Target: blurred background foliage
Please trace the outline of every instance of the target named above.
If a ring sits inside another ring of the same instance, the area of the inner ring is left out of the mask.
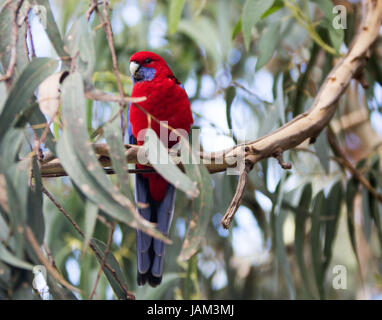
[[[96,281],[99,264],[89,245],[56,206],[41,191],[43,185],[85,233],[102,242],[92,242],[100,248],[107,243],[113,229],[108,262],[121,274],[127,289],[142,299],[381,299],[382,281],[381,247],[382,243],[381,202],[346,170],[329,144],[326,132],[321,133],[314,145],[306,143],[286,153],[286,159],[292,163],[292,170],[282,170],[275,159],[263,160],[251,173],[242,204],[229,231],[223,229],[219,223],[234,194],[238,176],[219,173],[211,175],[213,191],[208,212],[201,212],[205,226],[198,251],[183,263],[179,258],[192,210],[192,200],[178,190],[174,218],[170,234],[173,244],[167,247],[164,282],[156,289],[136,287],[135,231],[120,220],[97,208],[83,189],[79,188],[75,173],[69,177],[41,179],[36,158],[32,153],[35,135],[41,136],[41,123],[47,121],[37,107],[33,93],[42,80],[58,69],[55,60],[70,53],[87,89],[97,89],[118,94],[118,88],[112,64],[112,58],[103,26],[95,13],[85,20],[91,2],[70,0],[25,0],[20,10],[17,62],[13,78],[0,82],[0,135],[1,143],[0,192],[0,299],[40,299],[31,289],[33,265],[40,264],[23,230],[32,228],[45,255],[66,280],[78,288],[80,292],[69,291],[49,274],[48,283],[54,299],[88,299]],[[133,53],[143,50],[155,51],[166,60],[176,76],[185,85],[194,114],[194,126],[201,129],[200,140],[205,151],[221,150],[240,142],[254,140],[270,132],[309,108],[324,79],[339,57],[347,52],[361,18],[361,3],[357,1],[303,0],[247,1],[209,0],[114,0],[109,3],[115,50],[124,91],[128,96],[132,87],[129,72],[129,58]],[[382,192],[380,160],[382,125],[382,43],[380,37],[373,47],[365,69],[369,87],[365,91],[355,79],[341,98],[330,127],[345,154],[378,193]],[[87,100],[82,105],[89,137],[92,142],[105,142],[104,125],[118,109],[117,103]],[[10,59],[11,29],[16,1],[0,2],[0,72],[5,75]],[[123,298],[119,284],[109,275],[102,273],[93,299],[112,299]],[[346,7],[346,29],[335,30],[332,26],[334,4]],[[55,149],[55,140],[63,141],[60,121],[55,121],[42,150]],[[346,289],[335,289],[332,284],[335,264],[346,267]],[[74,92],[78,79],[70,75],[62,91]],[[68,60],[62,59],[59,70],[71,70]],[[65,150],[62,142],[58,151],[59,160],[65,161]],[[74,132],[66,138],[75,150]],[[37,57],[54,58],[41,61],[33,57],[33,49]],[[116,186],[117,176],[108,176]],[[100,0],[99,11],[104,11]]]

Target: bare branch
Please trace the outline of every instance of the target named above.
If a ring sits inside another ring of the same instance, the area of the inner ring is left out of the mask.
[[[92,91],[85,91],[85,96],[87,99],[99,101],[114,102],[123,103],[121,104],[134,103],[138,103],[146,100],[146,97],[133,98],[124,96],[122,97],[110,94],[98,90],[94,90]]]
[[[234,216],[241,203],[244,194],[248,179],[248,173],[252,170],[253,166],[253,164],[251,163],[247,163],[244,170],[243,171],[240,175],[236,191],[232,200],[224,216],[221,221],[222,226],[227,230],[230,226]]]
[[[294,148],[308,139],[314,140],[329,123],[333,116],[336,109],[336,103],[350,82],[364,65],[368,55],[368,50],[378,36],[382,18],[382,1],[365,0],[363,3],[364,7],[364,16],[360,26],[347,54],[339,60],[327,77],[319,91],[310,110],[300,115],[273,132],[252,142],[240,144],[226,150],[210,153],[201,152],[200,156],[210,173],[222,171],[235,166],[239,155],[245,147],[245,160],[254,164],[264,159],[280,154],[286,150]],[[54,160],[41,167],[43,177],[55,176],[65,174],[59,160]],[[108,157],[108,148],[106,144],[94,145],[96,153],[105,157],[99,159],[103,167],[110,167],[111,163]],[[126,145],[126,162],[137,164],[137,154],[142,146]],[[288,164],[284,163],[284,167],[289,168]]]

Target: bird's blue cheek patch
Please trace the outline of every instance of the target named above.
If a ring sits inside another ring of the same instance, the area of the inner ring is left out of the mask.
[[[156,71],[154,68],[145,67],[141,66],[137,71],[134,77],[133,78],[133,83],[138,82],[146,81],[150,81],[154,79]]]

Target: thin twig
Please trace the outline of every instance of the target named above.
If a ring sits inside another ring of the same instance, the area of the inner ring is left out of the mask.
[[[11,50],[11,54],[8,67],[6,72],[1,78],[0,76],[0,81],[5,81],[9,82],[9,79],[13,76],[17,60],[17,52],[18,30],[18,15],[24,0],[19,0],[19,2],[18,2],[14,13],[14,17],[12,25],[12,37]]]
[[[92,3],[91,3],[89,8],[86,13],[87,20],[89,21],[92,14],[100,3],[99,3],[96,1],[92,1]]]
[[[40,147],[42,143],[44,143],[49,132],[49,129],[51,125],[55,120],[59,112],[59,108],[57,108],[57,109],[51,118],[48,123],[45,124],[45,127],[39,139],[36,139],[34,148],[34,152],[38,159],[39,166],[40,165],[42,164],[43,156],[42,152]]]
[[[73,286],[65,280],[59,272],[52,266],[48,260],[43,254],[40,249],[40,247],[33,232],[29,226],[26,226],[25,231],[25,235],[29,243],[40,261],[51,275],[51,276],[68,289],[76,292],[80,292],[81,291],[77,288]]]
[[[27,28],[28,35],[30,40],[31,48],[31,53],[32,59],[36,57],[36,55],[34,43],[32,34],[31,29],[31,27],[29,23],[29,19],[28,15],[27,15],[25,20]]]
[[[4,7],[6,7],[14,0],[6,0],[8,1],[4,2],[0,9],[0,12],[6,8]]]
[[[124,97],[122,97],[110,94],[100,91],[85,91],[85,96],[87,99],[99,101],[112,102],[116,102],[125,104],[135,102],[141,102],[146,100],[148,98],[144,97],[139,97],[135,98],[122,96]]]
[[[98,8],[98,4],[96,0],[92,0],[92,5],[98,16],[102,25],[103,25],[106,35],[108,44],[112,57],[112,61],[113,71],[115,75],[117,84],[121,99],[125,98],[124,97],[124,93],[122,83],[120,78],[117,59],[113,42],[113,34],[110,22],[108,15],[108,2],[105,0],[103,0],[103,17]],[[122,134],[122,138],[124,138],[125,130],[125,122],[123,116],[123,114],[126,104],[127,103],[119,102],[120,106],[121,126]]]
[[[229,229],[230,226],[234,216],[241,203],[245,190],[246,185],[248,180],[248,174],[252,169],[254,164],[247,162],[244,169],[240,175],[236,191],[232,200],[224,216],[221,221],[222,226],[226,229]]]
[[[334,133],[328,128],[326,132],[327,133],[328,141],[333,151],[340,160],[344,166],[345,167],[347,168],[354,177],[356,179],[375,197],[378,201],[382,203],[382,194],[378,193],[377,191],[370,183],[365,177],[347,158],[345,153],[344,152],[337,143],[335,137]]]
[[[101,274],[105,265],[108,254],[109,253],[112,242],[114,230],[115,230],[116,222],[114,221],[110,227],[109,236],[107,246],[105,250],[104,256],[100,265],[97,275],[97,277],[90,295],[88,300],[92,300],[94,295],[96,291]]]
[[[291,169],[292,167],[291,163],[285,162],[282,155],[283,154],[282,150],[277,150],[273,155],[273,157],[277,159],[281,167],[286,170]]]
[[[98,214],[97,216],[97,220],[98,220],[108,228],[110,229],[112,225],[110,222],[108,222],[106,218],[102,215]]]
[[[64,214],[64,215],[74,227],[80,235],[84,238],[85,238],[85,235],[79,226],[71,217],[65,210],[55,199],[51,193],[43,186],[42,187],[42,191],[52,202],[59,210],[60,212]]]
[[[230,86],[237,87],[244,91],[250,95],[254,96],[256,99],[262,102],[267,103],[272,103],[263,99],[258,95],[254,92],[250,90],[243,85],[241,84],[236,81],[231,81],[230,84]]]
[[[43,245],[43,247],[46,253],[47,253],[48,259],[51,265],[56,269],[58,269],[55,262],[51,251],[48,246],[46,242],[44,240]]]

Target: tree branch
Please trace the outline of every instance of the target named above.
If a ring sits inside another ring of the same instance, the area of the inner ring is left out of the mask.
[[[382,1],[363,0],[363,19],[346,55],[339,60],[326,78],[317,95],[310,110],[296,117],[275,131],[252,142],[239,144],[229,149],[211,153],[200,152],[201,161],[211,173],[228,170],[226,169],[245,163],[245,170],[241,175],[236,193],[222,223],[227,227],[240,203],[248,173],[254,165],[261,160],[271,157],[277,158],[283,169],[290,169],[290,165],[282,160],[282,153],[299,145],[309,138],[312,142],[329,123],[333,116],[336,109],[337,102],[353,78],[359,79],[369,55],[369,49],[378,36],[382,19]],[[58,160],[48,154],[46,158],[50,160],[42,163],[41,172],[43,177],[52,177],[65,175],[65,171]],[[111,167],[108,145],[104,144],[94,144],[94,150],[98,154],[101,165],[105,168]],[[125,156],[128,163],[138,163],[138,153],[144,155],[143,147],[135,145],[125,145],[126,149]],[[169,154],[179,164],[179,154]]]

